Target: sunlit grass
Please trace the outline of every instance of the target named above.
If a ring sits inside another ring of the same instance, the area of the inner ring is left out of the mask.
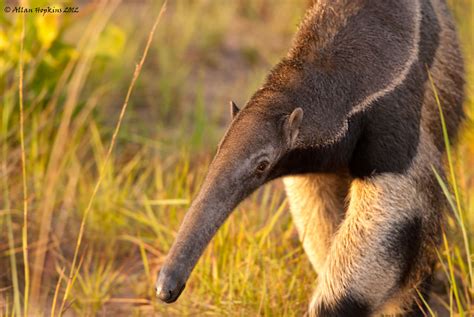
[[[23,196],[23,214],[22,237],[22,247],[24,263],[24,290],[23,311],[24,315],[28,315],[29,296],[30,288],[29,252],[28,247],[28,192],[26,168],[25,138],[24,127],[24,114],[23,91],[24,61],[23,52],[24,48],[25,28],[25,18],[24,15],[21,19],[22,23],[21,24],[20,54],[19,65],[19,89],[18,87],[20,122],[20,139],[21,161]]]
[[[449,282],[449,294],[453,294],[457,307],[456,311],[462,316],[469,314],[473,306],[471,302],[474,292],[474,279],[472,265],[472,252],[470,247],[472,238],[468,234],[466,227],[467,221],[463,211],[459,187],[452,157],[452,149],[443,111],[443,106],[440,100],[437,89],[430,73],[428,73],[431,85],[438,108],[442,128],[447,160],[448,170],[448,178],[450,182],[451,191],[445,181],[436,169],[433,170],[441,188],[455,217],[457,226],[461,229],[462,241],[457,243],[464,246],[454,245],[454,253],[450,246],[445,232],[443,230],[443,243],[444,259],[440,256],[440,259],[446,272],[446,267],[442,261],[447,260],[447,270],[446,274]],[[450,300],[449,311],[453,312],[452,302]],[[464,256],[462,256],[459,248],[464,249]],[[461,284],[460,286],[457,279],[460,279]]]
[[[163,13],[166,8],[166,1],[162,7],[149,35],[142,57],[135,70],[122,107],[119,116],[111,141],[104,159],[103,166],[100,171],[98,179],[83,215],[81,222],[70,272],[63,300],[61,304],[60,313],[63,312],[64,306],[71,288],[76,269],[75,265],[77,260],[84,232],[85,225],[95,197],[96,196],[102,182],[103,176],[106,170],[106,167],[109,162],[117,137],[119,131],[134,87],[145,61],[154,33]]]

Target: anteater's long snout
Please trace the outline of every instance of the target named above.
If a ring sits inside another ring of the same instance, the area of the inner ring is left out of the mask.
[[[186,284],[182,282],[178,274],[168,271],[167,268],[162,268],[159,274],[156,284],[156,294],[158,298],[162,301],[166,303],[172,303],[176,301],[179,297],[184,289]]]
[[[193,203],[184,218],[176,238],[160,271],[156,284],[156,293],[159,299],[167,303],[171,303],[177,300],[184,289],[186,282],[200,257],[212,238],[227,218],[234,208],[237,201],[233,195],[222,195],[221,191],[207,189],[202,191]],[[209,188],[206,183],[202,188]]]

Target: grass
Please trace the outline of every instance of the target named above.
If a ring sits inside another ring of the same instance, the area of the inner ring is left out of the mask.
[[[67,299],[75,277],[76,263],[84,232],[85,225],[95,197],[101,185],[105,169],[110,159],[117,137],[119,131],[135,84],[142,69],[150,47],[151,42],[157,26],[166,8],[166,2],[163,4],[159,14],[152,28],[142,57],[136,68],[126,95],[125,100],[120,112],[118,120],[108,149],[104,159],[104,163],[93,191],[82,218],[71,267],[65,292],[61,306],[60,312],[64,312],[64,306]]]
[[[23,193],[23,213],[22,236],[22,246],[24,265],[24,279],[25,283],[24,292],[24,307],[23,311],[24,315],[28,315],[29,296],[30,286],[29,260],[28,239],[28,191],[26,169],[26,160],[24,134],[24,115],[23,92],[23,77],[24,67],[23,54],[25,31],[25,17],[22,17],[21,30],[20,48],[19,71],[19,86],[18,90],[20,115],[20,138],[21,160],[22,181]]]
[[[316,278],[299,242],[289,214],[281,183],[277,181],[263,188],[242,203],[221,229],[199,262],[180,300],[175,305],[163,305],[155,299],[153,288],[155,277],[173,241],[183,215],[202,181],[216,145],[228,122],[228,101],[233,98],[240,106],[258,86],[269,68],[285,53],[306,1],[281,1],[278,5],[266,0],[237,0],[226,6],[217,1],[184,1],[171,2],[158,27],[146,61],[139,61],[141,75],[132,84],[135,93],[128,90],[130,77],[148,39],[147,30],[151,29],[163,3],[130,4],[106,1],[82,5],[80,15],[63,17],[26,15],[23,24],[21,16],[3,14],[0,18],[0,146],[1,150],[0,247],[0,297],[0,316],[36,315],[40,316],[75,315],[81,316],[108,315],[140,316],[229,315],[302,316],[306,310]],[[457,19],[468,71],[467,120],[457,147],[447,143],[449,182],[439,179],[453,212],[446,226],[443,244],[438,251],[440,282],[426,312],[438,313],[437,306],[444,307],[453,316],[473,315],[473,281],[474,173],[470,167],[474,162],[474,87],[473,4],[467,0],[453,0],[450,4]]]

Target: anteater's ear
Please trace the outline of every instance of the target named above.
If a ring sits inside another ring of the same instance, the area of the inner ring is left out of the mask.
[[[292,148],[295,144],[295,142],[299,133],[300,126],[303,118],[303,112],[302,108],[298,107],[286,118],[284,126],[286,138],[287,138],[288,144]]]
[[[230,101],[230,108],[231,118],[234,119],[237,114],[240,110],[234,102],[235,101]]]

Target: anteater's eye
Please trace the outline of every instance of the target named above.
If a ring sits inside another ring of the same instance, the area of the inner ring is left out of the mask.
[[[256,169],[256,172],[260,174],[264,172],[265,172],[269,165],[269,162],[265,160],[263,161],[261,161],[258,165]]]

